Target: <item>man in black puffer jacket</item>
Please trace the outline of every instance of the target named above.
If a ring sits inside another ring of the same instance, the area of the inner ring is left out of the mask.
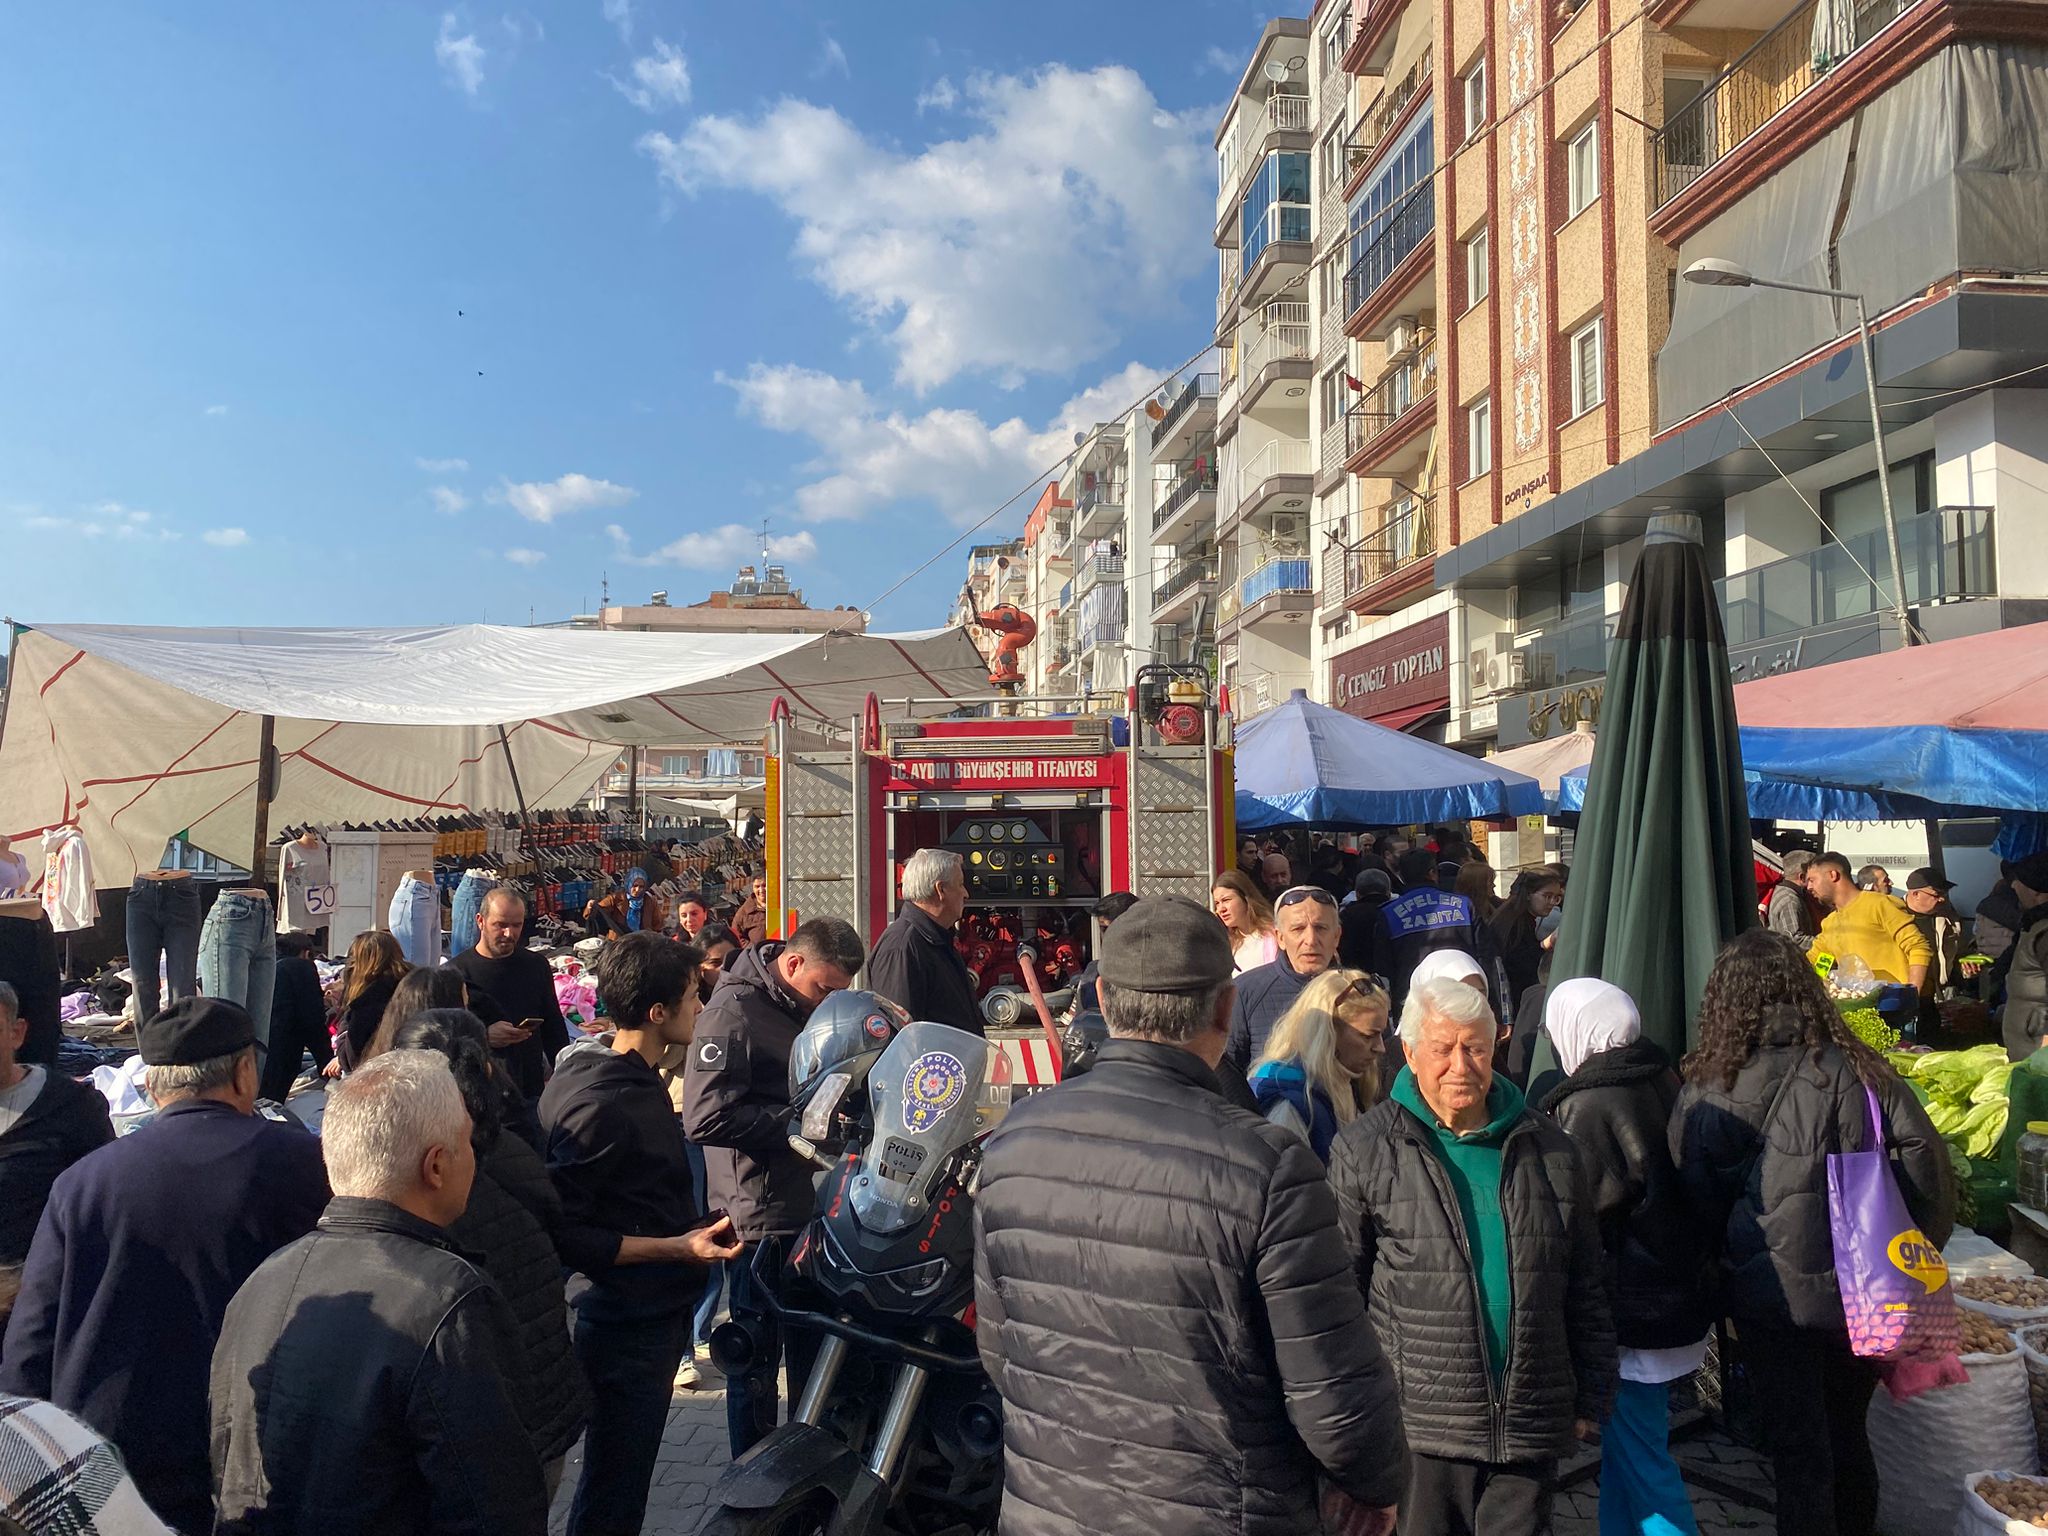
[[[1313,1153],[1295,1135],[1221,1101],[1214,1070],[1226,1043],[1232,962],[1227,932],[1211,914],[1178,897],[1138,901],[1104,936],[1099,987],[1112,1035],[1087,1075],[1016,1106],[987,1145],[976,1204],[977,1317],[981,1354],[1004,1401],[1005,1471],[1002,1536],[1078,1536],[1101,1532],[1172,1532],[1176,1536],[1302,1536],[1319,1531],[1318,1477],[1331,1487],[1324,1512],[1366,1532],[1389,1530],[1407,1456],[1388,1368],[1351,1276],[1331,1194]]]
[[[1433,980],[1411,988],[1400,1023],[1407,1060],[1387,1101],[1345,1127],[1334,1145],[1330,1170],[1375,1330],[1391,1352],[1413,1454],[1401,1536],[1480,1531],[1497,1536],[1548,1529],[1557,1460],[1594,1431],[1614,1394],[1616,1351],[1590,1179],[1574,1142],[1547,1117],[1527,1108],[1520,1090],[1491,1069],[1497,1024],[1483,994],[1460,980]]]

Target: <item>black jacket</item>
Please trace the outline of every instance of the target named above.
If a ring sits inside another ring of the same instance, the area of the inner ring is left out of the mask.
[[[773,968],[784,944],[771,942],[750,947],[730,959],[699,1021],[684,1078],[684,1130],[704,1152],[708,1206],[725,1209],[742,1241],[798,1231],[816,1211],[810,1165],[789,1148],[789,1054],[811,1007],[785,985]]]
[[[1088,1074],[1017,1105],[988,1143],[976,1205],[977,1322],[981,1353],[1005,1406],[1004,1536],[1076,1536],[1083,1532],[1173,1532],[1177,1536],[1317,1532],[1316,1471],[1368,1504],[1394,1504],[1401,1493],[1407,1456],[1390,1373],[1352,1280],[1331,1194],[1315,1155],[1293,1133],[1222,1103],[1213,1074],[1192,1054],[1170,1045],[1112,1038]]]
[[[220,1536],[406,1536],[545,1536],[547,1505],[541,1465],[515,1405],[523,1370],[512,1312],[481,1269],[457,1252],[442,1230],[381,1201],[336,1198],[314,1232],[270,1258],[235,1296],[212,1361],[212,1454],[218,1495]]]
[[[277,1122],[207,1099],[169,1104],[147,1125],[94,1151],[58,1178],[35,1237],[0,1357],[0,1391],[48,1400],[82,1418],[116,1445],[150,1507],[181,1530],[205,1531],[211,1519],[206,1388],[209,1361],[229,1303],[242,1283],[274,1252],[312,1229],[329,1197],[319,1141],[296,1122]]]
[[[683,1136],[659,1073],[635,1052],[616,1053],[604,1042],[590,1039],[563,1052],[539,1104],[549,1176],[561,1199],[562,1217],[555,1234],[563,1263],[592,1281],[577,1306],[594,1314],[621,1317],[667,1316],[695,1306],[703,1289],[704,1268],[687,1263],[616,1264],[622,1236],[669,1237],[685,1232],[699,1222]]]
[[[1430,1128],[1402,1104],[1389,1099],[1347,1125],[1335,1143],[1329,1172],[1375,1330],[1389,1351],[1400,1386],[1402,1415],[1411,1442],[1432,1455],[1497,1463],[1549,1460],[1573,1448],[1575,1419],[1601,1420],[1615,1388],[1617,1356],[1590,1178],[1575,1143],[1548,1117],[1526,1108],[1502,1138],[1500,1188],[1513,1300],[1504,1377],[1496,1382],[1485,1358],[1479,1294],[1459,1205]]]
[[[282,1104],[299,1073],[303,1052],[310,1051],[317,1065],[324,1067],[334,1056],[327,1025],[327,1013],[316,963],[301,956],[279,957],[274,979],[267,1051],[264,1055],[260,1094]]]
[[[51,1068],[44,1068],[45,1079],[30,1107],[11,1130],[0,1136],[0,1265],[20,1265],[25,1258],[55,1180],[88,1153],[115,1139],[106,1100],[96,1091]]]
[[[363,1059],[397,987],[398,978],[386,976],[371,982],[361,995],[342,1009],[339,1021],[342,1062],[345,1070],[353,1070]]]
[[[510,1305],[516,1322],[525,1370],[517,1407],[543,1463],[565,1454],[582,1431],[589,1412],[589,1397],[569,1339],[563,1268],[552,1235],[562,1222],[562,1205],[540,1156],[516,1135],[502,1130],[481,1157],[465,1213],[447,1229],[448,1240],[478,1263]]]
[[[544,956],[523,947],[504,960],[488,958],[472,947],[448,961],[463,974],[470,993],[470,1010],[487,1024],[499,1021],[517,1023],[528,1017],[541,1019],[540,1026],[522,1044],[493,1053],[527,1101],[538,1101],[555,1057],[569,1044],[569,1032],[556,995],[552,970]]]
[[[1383,977],[1390,975],[1393,965],[1392,939],[1382,900],[1360,897],[1340,909],[1340,936],[1338,963],[1346,968],[1362,970]]]
[[[16,1058],[23,1063],[54,1065],[62,1041],[61,1008],[62,969],[54,930],[48,916],[39,911],[32,918],[0,917],[0,979],[13,987],[19,999],[21,1018],[27,1022],[26,1036]]]
[[[1272,962],[1249,969],[1237,977],[1225,1057],[1241,1077],[1260,1054],[1274,1025],[1294,1004],[1312,977],[1297,972],[1284,954]]]
[[[1723,1308],[1737,1321],[1843,1332],[1846,1326],[1834,1265],[1826,1158],[1829,1152],[1860,1150],[1867,1142],[1869,1115],[1864,1087],[1843,1054],[1830,1044],[1816,1054],[1799,1043],[1798,1019],[1784,1014],[1765,1020],[1758,1052],[1740,1068],[1733,1086],[1691,1080],[1683,1087],[1670,1124],[1670,1146],[1689,1199],[1719,1251],[1718,1277]],[[1945,1245],[1953,1227],[1954,1194],[1948,1151],[1910,1090],[1887,1070],[1876,1089],[1898,1188],[1918,1226],[1937,1247]]]
[[[2048,902],[2025,911],[2012,944],[1996,963],[2002,975],[2005,1000],[2001,1017],[2001,1031],[2011,1059],[2018,1062],[2031,1055],[2048,1033]]]
[[[1707,1248],[1701,1238],[1697,1216],[1690,1210],[1668,1147],[1668,1126],[1681,1086],[1668,1057],[1650,1041],[1639,1041],[1589,1057],[1550,1093],[1543,1106],[1585,1151],[1594,1181],[1594,1204],[1607,1261],[1607,1280],[1619,1344],[1640,1350],[1675,1348],[1697,1343],[1711,1326],[1704,1277]]]
[[[902,1005],[914,1020],[943,1022],[977,1035],[984,1034],[985,1024],[973,978],[955,946],[953,935],[919,907],[907,903],[877,941],[864,969],[863,987]]]

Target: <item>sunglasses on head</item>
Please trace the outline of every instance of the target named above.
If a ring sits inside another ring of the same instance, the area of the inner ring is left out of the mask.
[[[1331,893],[1319,886],[1294,886],[1283,892],[1275,902],[1276,911],[1304,901],[1312,901],[1335,908],[1338,902]]]

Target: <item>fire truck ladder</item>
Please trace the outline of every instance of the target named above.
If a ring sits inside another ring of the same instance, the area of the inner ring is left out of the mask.
[[[1128,753],[1130,811],[1128,829],[1133,894],[1142,897],[1181,895],[1207,906],[1214,876],[1216,721],[1214,710],[1205,707],[1203,742],[1181,746],[1144,743],[1145,727],[1137,716],[1131,716]]]
[[[866,935],[868,875],[866,857],[869,808],[860,719],[854,719],[843,750],[801,750],[786,714],[774,721],[774,759],[780,764],[773,816],[781,888],[775,895],[782,917],[794,909],[801,921],[824,915],[842,918]]]

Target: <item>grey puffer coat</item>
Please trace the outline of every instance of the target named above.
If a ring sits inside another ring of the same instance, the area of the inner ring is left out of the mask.
[[[1168,1044],[1111,1038],[1091,1072],[1016,1106],[989,1143],[976,1202],[977,1328],[983,1359],[1004,1403],[1005,1475],[1001,1536],[1096,1536],[1103,1532],[1172,1532],[1176,1536],[1308,1536],[1318,1530],[1317,1473],[1375,1507],[1399,1501],[1407,1459],[1391,1377],[1353,1281],[1331,1194],[1315,1155],[1293,1134],[1222,1102],[1214,1074],[1189,1052]]]
[[[1828,1153],[1865,1147],[1870,1114],[1864,1088],[1844,1054],[1829,1044],[1817,1054],[1801,1043],[1801,1020],[1784,1004],[1763,1025],[1759,1048],[1727,1089],[1718,1082],[1688,1082],[1682,1089],[1670,1123],[1670,1147],[1691,1207],[1700,1213],[1717,1248],[1722,1306],[1737,1321],[1843,1332],[1847,1330],[1834,1264],[1826,1161]],[[1888,1070],[1876,1088],[1893,1171],[1909,1212],[1936,1247],[1946,1244],[1953,1226],[1954,1195],[1949,1154],[1912,1092]]]
[[[1479,1293],[1459,1203],[1429,1128],[1408,1107],[1389,1099],[1347,1126],[1334,1144],[1330,1172],[1375,1332],[1390,1354],[1400,1388],[1402,1418],[1412,1444],[1434,1456],[1499,1463],[1541,1461],[1567,1454],[1574,1446],[1574,1420],[1601,1420],[1613,1396],[1618,1360],[1592,1182],[1577,1145],[1547,1116],[1526,1108],[1502,1138],[1500,1188],[1513,1300],[1504,1377],[1496,1382],[1487,1364]]]

